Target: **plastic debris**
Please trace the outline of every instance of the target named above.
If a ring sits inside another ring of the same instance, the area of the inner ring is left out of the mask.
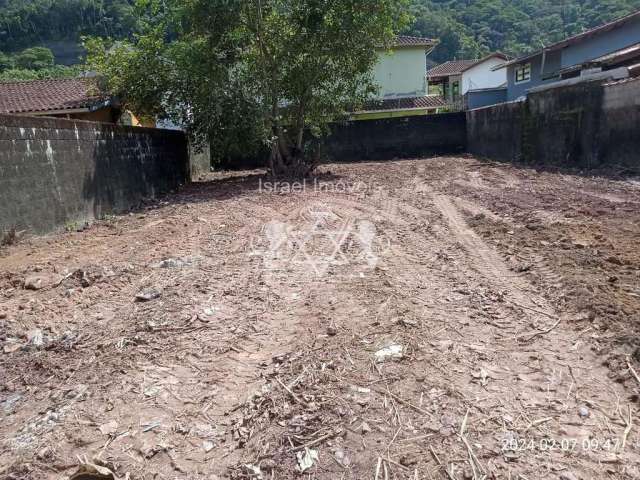
[[[44,345],[44,335],[42,330],[40,329],[35,329],[31,331],[30,331],[27,336],[28,340],[28,344],[29,344],[37,348],[38,348]]]
[[[310,449],[305,447],[304,453],[301,451],[296,453],[298,464],[298,470],[302,473],[313,467],[314,463],[319,459],[318,452],[317,450]]]
[[[397,344],[392,344],[375,352],[375,360],[379,363],[384,362],[388,360],[399,359],[403,358],[404,352],[404,346]]]
[[[208,453],[213,450],[215,446],[213,442],[209,441],[204,441],[202,444],[203,448],[206,453]]]

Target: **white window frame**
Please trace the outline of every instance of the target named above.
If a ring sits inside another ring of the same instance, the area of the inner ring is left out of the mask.
[[[527,63],[525,64],[519,65],[515,67],[514,72],[514,80],[515,84],[519,84],[526,83],[531,81],[531,63]],[[528,68],[528,75],[527,77],[522,79],[523,80],[518,80],[518,72],[527,70]]]

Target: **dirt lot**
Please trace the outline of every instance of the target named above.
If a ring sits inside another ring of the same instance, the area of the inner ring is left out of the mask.
[[[542,479],[640,479],[640,421],[637,417],[640,363],[640,181],[540,172],[466,158],[437,159],[324,166],[317,181],[305,185],[267,185],[258,171],[218,175],[130,215],[109,218],[80,232],[27,240],[5,249],[0,264],[0,479],[66,479],[82,464],[99,465],[112,478],[151,479]]]

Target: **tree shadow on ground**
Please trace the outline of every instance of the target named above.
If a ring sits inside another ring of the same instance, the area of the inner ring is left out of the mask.
[[[145,210],[163,208],[163,201],[176,205],[195,203],[204,203],[212,201],[222,201],[237,197],[262,193],[269,194],[280,194],[295,193],[295,191],[288,191],[289,188],[300,188],[304,184],[302,179],[296,178],[279,178],[274,180],[265,170],[251,170],[247,171],[230,171],[216,172],[208,175],[202,180],[196,181],[185,186],[176,194],[151,202]],[[314,181],[329,182],[340,182],[344,177],[328,172],[320,172],[306,179],[306,187],[312,186]]]

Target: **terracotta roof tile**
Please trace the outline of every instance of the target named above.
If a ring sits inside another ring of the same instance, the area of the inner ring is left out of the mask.
[[[423,46],[427,47],[434,46],[438,43],[438,40],[429,38],[409,36],[397,36],[393,46],[397,47],[414,46]]]
[[[0,113],[31,113],[86,108],[106,99],[105,97],[97,94],[95,80],[89,79],[52,79],[21,82],[0,83]]]
[[[453,61],[448,61],[435,67],[431,69],[427,72],[427,77],[437,77],[461,74],[465,70],[479,61],[477,60],[455,60]]]
[[[365,111],[405,110],[407,109],[426,108],[436,108],[445,107],[447,104],[441,96],[429,95],[430,96],[389,99],[374,101],[365,106]]]
[[[505,54],[498,52],[494,52],[482,58],[473,60],[462,60],[448,61],[429,70],[428,69],[427,76],[429,78],[443,77],[453,75],[459,75],[474,66],[493,58],[498,58],[507,62],[508,58]]]

